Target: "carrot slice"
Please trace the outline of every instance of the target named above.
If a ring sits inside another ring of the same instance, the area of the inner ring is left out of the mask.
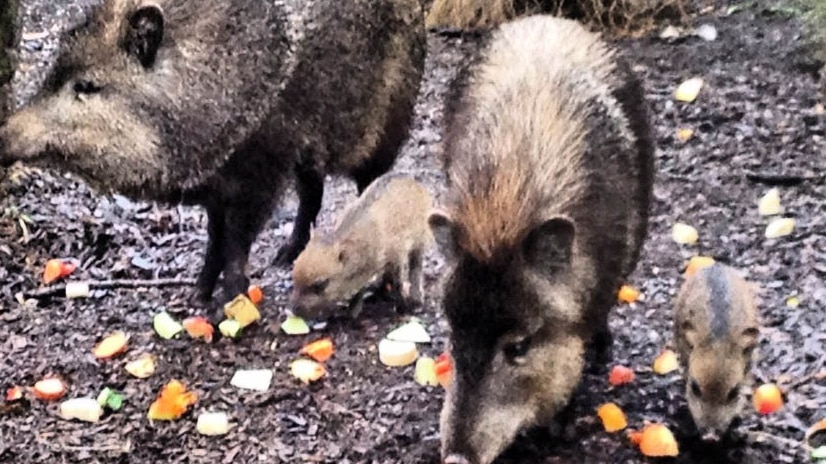
[[[214,332],[214,328],[210,322],[203,317],[191,317],[184,320],[182,324],[184,328],[191,337],[196,338],[202,338],[208,343],[212,341]]]
[[[67,391],[67,388],[65,384],[61,379],[55,377],[51,377],[39,381],[34,385],[33,390],[35,397],[42,400],[51,401],[59,399],[65,395]]]
[[[94,347],[93,353],[97,359],[109,359],[125,351],[126,350],[129,337],[122,331],[117,331],[103,339],[99,344]]]
[[[328,338],[324,338],[306,345],[301,349],[300,354],[306,355],[318,362],[323,362],[329,359],[334,354],[334,349],[332,341]]]
[[[250,300],[253,304],[258,305],[263,299],[264,295],[262,290],[260,286],[256,285],[251,285],[248,289],[247,293]]]

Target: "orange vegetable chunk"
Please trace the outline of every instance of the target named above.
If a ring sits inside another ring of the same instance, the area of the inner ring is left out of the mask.
[[[247,293],[250,300],[253,304],[258,305],[263,299],[264,295],[262,290],[260,286],[256,285],[250,285],[248,289]]]
[[[633,370],[625,366],[619,365],[615,365],[612,369],[609,375],[609,384],[613,386],[617,386],[625,384],[630,383],[634,380],[635,374]]]
[[[184,328],[191,337],[196,338],[203,338],[206,342],[211,343],[214,332],[214,327],[206,318],[198,316],[199,317],[191,317],[184,320],[182,324]]]
[[[601,420],[606,431],[610,433],[622,430],[627,427],[627,421],[625,415],[618,405],[614,403],[607,403],[600,406],[597,410],[597,414]]]
[[[762,384],[753,392],[753,404],[756,411],[760,414],[764,415],[774,413],[783,407],[783,401],[782,392],[778,386],[774,384]]]
[[[197,400],[197,394],[193,392],[187,392],[185,387],[179,380],[173,380],[164,386],[158,397],[150,406],[147,417],[152,420],[170,420],[177,419],[185,413],[189,406],[193,405]]]
[[[638,300],[641,294],[639,290],[631,286],[627,285],[623,285],[620,289],[618,293],[618,300],[623,303],[632,303]]]
[[[641,451],[645,456],[654,457],[674,457],[679,454],[678,445],[671,431],[665,425],[659,424],[648,424],[643,431],[639,446]]]
[[[301,350],[300,354],[308,356],[318,362],[323,362],[329,359],[334,353],[334,349],[332,341],[328,338],[324,338],[305,345]]]

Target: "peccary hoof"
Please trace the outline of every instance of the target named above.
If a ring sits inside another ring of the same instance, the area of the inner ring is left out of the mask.
[[[300,246],[292,242],[289,242],[281,247],[278,251],[274,260],[274,265],[283,268],[290,267],[303,249],[303,245]]]

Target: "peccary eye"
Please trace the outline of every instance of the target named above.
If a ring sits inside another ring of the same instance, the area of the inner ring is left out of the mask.
[[[326,289],[329,283],[329,279],[325,279],[315,283],[308,287],[308,293],[319,294],[323,293]]]
[[[733,387],[729,392],[727,396],[727,401],[730,403],[734,401],[738,398],[739,392],[739,387]]]
[[[505,344],[503,351],[509,362],[515,363],[519,363],[521,358],[522,358],[529,352],[531,341],[530,337],[526,337],[516,342]]]
[[[701,390],[699,384],[694,380],[690,381],[690,386],[692,394],[697,397],[700,398],[702,397]]]
[[[74,92],[78,94],[94,94],[98,93],[103,89],[92,81],[84,80],[79,80],[75,82],[73,88]]]

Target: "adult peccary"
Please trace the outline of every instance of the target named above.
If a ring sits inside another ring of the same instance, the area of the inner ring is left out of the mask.
[[[707,438],[718,438],[728,431],[734,419],[738,417],[745,403],[745,395],[751,383],[751,369],[755,359],[759,333],[759,325],[755,296],[755,288],[741,277],[736,270],[721,264],[714,264],[709,267],[700,269],[683,284],[675,301],[674,329],[676,344],[684,370],[687,402],[693,419],[700,432]]]
[[[108,0],[84,26],[72,32],[41,98],[12,116],[0,132],[0,159],[4,165],[16,160],[75,172],[101,190],[121,192],[136,198],[203,205],[207,210],[209,239],[205,261],[197,281],[196,300],[209,301],[222,270],[227,298],[246,290],[245,270],[250,247],[275,205],[290,172],[295,172],[300,204],[290,242],[278,252],[280,261],[289,264],[309,240],[309,229],[321,206],[324,174],[345,173],[355,180],[360,191],[392,166],[401,143],[406,138],[423,70],[426,43],[421,6],[417,0],[157,0]]]
[[[293,271],[294,287],[291,302],[295,315],[307,318],[329,317],[341,303],[348,303],[354,313],[358,313],[362,303],[362,292],[368,285],[380,280],[392,284],[401,307],[410,309],[421,304],[423,296],[423,255],[432,238],[427,222],[434,202],[428,190],[413,178],[393,173],[377,178],[343,214],[335,229],[328,232],[314,231],[305,249],[294,262]]]
[[[456,377],[447,392],[441,418],[442,457],[447,464],[487,464],[494,460],[520,431],[531,426],[547,423],[567,404],[582,375],[586,345],[593,339],[599,353],[606,355],[612,341],[606,320],[623,279],[635,268],[646,233],[653,174],[653,151],[641,85],[626,63],[602,41],[575,22],[546,16],[535,16],[508,23],[494,32],[475,63],[470,66],[450,108],[445,154],[451,196],[446,213],[434,213],[429,220],[436,240],[454,268],[445,283],[444,307],[451,331],[450,339]]]

